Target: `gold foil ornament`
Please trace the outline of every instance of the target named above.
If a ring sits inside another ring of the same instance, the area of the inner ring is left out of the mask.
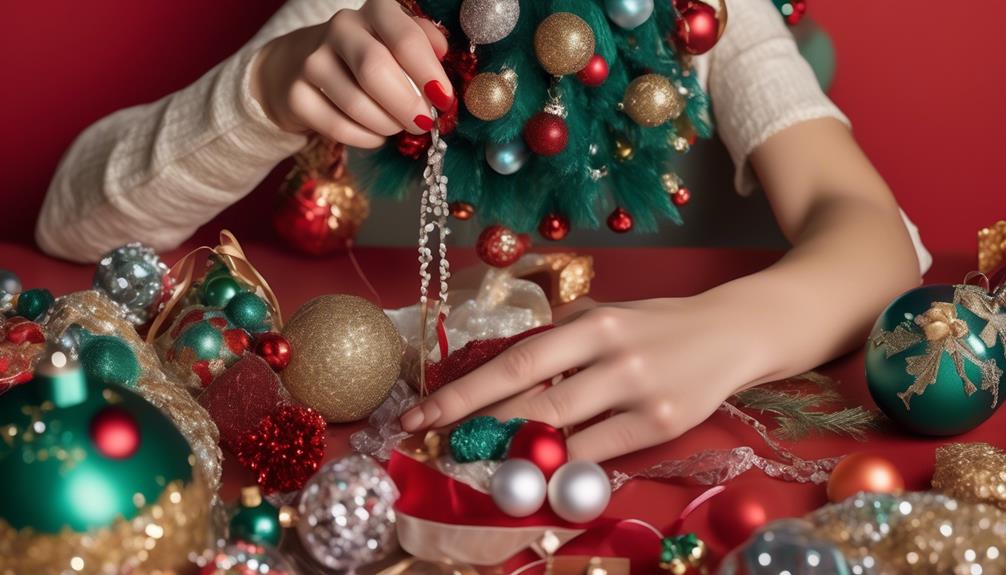
[[[1006,510],[1006,452],[986,443],[954,443],[937,448],[935,469],[932,481],[933,488],[959,500],[993,505]]]
[[[978,248],[979,270],[984,273],[991,272],[1006,259],[1006,220],[1000,220],[991,226],[981,229],[978,233]]]
[[[369,415],[387,396],[398,377],[403,350],[403,342],[394,325],[381,309],[363,298],[347,295],[327,295],[315,298],[302,306],[284,327],[283,334],[294,349],[290,363],[281,373],[283,384],[294,398],[319,412],[330,422],[356,421]]]
[[[621,108],[636,123],[644,127],[655,127],[677,118],[684,112],[686,104],[685,98],[680,94],[672,82],[667,78],[658,74],[647,74],[636,78],[626,87]]]
[[[537,58],[544,69],[553,76],[562,76],[578,72],[586,66],[595,52],[595,36],[589,25],[580,17],[568,12],[557,12],[544,19],[537,28],[534,37],[534,47]]]
[[[492,121],[501,118],[507,114],[513,106],[517,82],[517,76],[513,70],[505,69],[502,73],[484,72],[476,75],[470,82],[464,93],[464,100],[466,108],[477,118],[484,121]]]

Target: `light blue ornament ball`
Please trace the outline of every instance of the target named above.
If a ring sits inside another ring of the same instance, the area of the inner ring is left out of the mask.
[[[631,30],[636,28],[648,20],[652,14],[654,9],[654,4],[653,0],[605,0],[605,7],[608,17],[616,24],[620,27],[627,30]]]
[[[499,144],[495,143],[490,143],[486,145],[485,150],[486,161],[493,170],[502,175],[511,175],[519,171],[525,164],[529,156],[529,151],[523,139],[519,137],[509,142]]]
[[[22,285],[20,280],[15,273],[5,269],[0,269],[0,293],[17,294],[22,291]]]

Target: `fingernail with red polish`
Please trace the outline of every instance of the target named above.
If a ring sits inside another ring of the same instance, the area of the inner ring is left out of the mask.
[[[404,430],[410,432],[414,431],[422,426],[424,419],[424,415],[421,406],[416,406],[401,416],[400,422]]]
[[[424,88],[424,92],[431,103],[437,108],[442,111],[446,111],[450,109],[453,103],[454,98],[446,92],[442,84],[439,81],[433,80],[425,84]]]
[[[434,125],[432,118],[428,116],[420,114],[415,117],[414,121],[417,127],[419,127],[422,131],[426,132],[431,131]]]
[[[445,58],[448,52],[446,48],[441,51],[439,48],[436,47],[434,48],[436,57],[442,62]]]

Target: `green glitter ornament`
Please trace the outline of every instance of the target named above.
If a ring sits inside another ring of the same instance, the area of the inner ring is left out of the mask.
[[[212,307],[221,308],[225,307],[235,295],[245,291],[242,285],[231,276],[221,274],[207,280],[203,285],[201,291],[201,300],[204,305]]]
[[[16,309],[17,315],[25,318],[31,321],[38,321],[51,307],[55,300],[53,295],[48,289],[30,289],[22,292],[18,297]]]
[[[499,460],[503,459],[510,441],[525,420],[521,419],[512,419],[505,422],[501,422],[490,416],[479,416],[466,421],[452,431],[449,441],[452,454],[456,461],[463,463],[485,460]]]
[[[142,372],[136,355],[127,343],[120,338],[109,335],[92,335],[86,332],[82,335],[79,353],[79,359],[84,373],[88,379],[105,384],[116,384],[134,388]]]
[[[269,329],[269,308],[263,299],[251,292],[243,292],[234,296],[225,307],[224,312],[227,318],[235,325],[252,333],[260,333]]]
[[[200,321],[189,326],[185,329],[175,343],[175,349],[191,349],[197,359],[208,360],[217,358],[220,354],[224,339],[222,332],[206,321]]]
[[[243,488],[239,507],[229,523],[229,534],[231,539],[250,542],[260,545],[278,546],[282,535],[282,527],[279,516],[279,510],[267,501],[263,499],[257,486]]]

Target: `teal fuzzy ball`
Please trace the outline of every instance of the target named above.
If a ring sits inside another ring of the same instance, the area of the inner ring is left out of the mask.
[[[452,431],[449,441],[452,454],[456,461],[463,463],[485,460],[498,460],[502,459],[513,436],[525,421],[521,419],[512,419],[502,423],[490,416],[479,416],[466,421]]]
[[[1006,369],[1006,310],[1001,310],[984,290],[971,286],[933,285],[910,290],[892,302],[876,322],[866,349],[866,373],[870,392],[880,409],[903,428],[922,435],[945,436],[961,434],[978,426],[994,413],[1002,400],[1003,374]]]
[[[234,296],[224,309],[224,314],[236,326],[253,333],[267,331],[269,327],[269,308],[263,299],[251,292],[243,292]]]
[[[53,295],[48,289],[30,289],[22,292],[18,297],[16,311],[18,315],[32,321],[37,321],[48,312],[55,300]]]
[[[127,343],[116,336],[87,334],[83,337],[79,352],[79,358],[83,371],[88,379],[103,384],[115,384],[131,387],[135,386],[141,374],[141,369],[136,355]]]

